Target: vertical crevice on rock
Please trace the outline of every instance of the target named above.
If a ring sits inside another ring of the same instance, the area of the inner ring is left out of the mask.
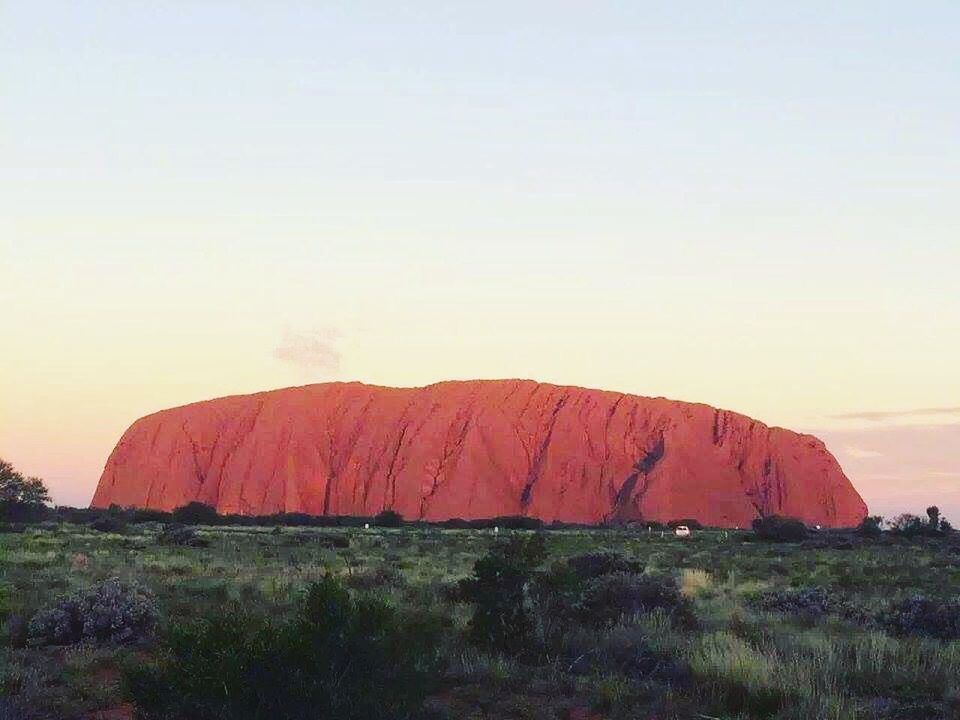
[[[644,456],[636,461],[633,468],[634,472],[630,474],[616,494],[610,516],[617,517],[622,514],[628,503],[632,501],[638,507],[647,489],[646,481],[649,474],[665,455],[665,438],[661,435],[651,449],[645,452]],[[637,484],[642,478],[644,482],[638,491]]]
[[[551,414],[545,435],[535,454],[529,470],[525,484],[520,497],[521,506],[525,512],[532,499],[533,488],[540,477],[541,469],[547,453],[559,413],[566,403],[568,398],[564,393],[557,402]]]

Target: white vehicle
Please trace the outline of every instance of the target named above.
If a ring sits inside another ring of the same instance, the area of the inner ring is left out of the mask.
[[[674,532],[677,537],[689,537],[691,534],[689,527],[684,525],[681,525],[676,527]]]

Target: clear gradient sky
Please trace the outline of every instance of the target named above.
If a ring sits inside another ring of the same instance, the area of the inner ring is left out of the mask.
[[[222,395],[334,379],[412,386],[450,378],[524,377],[709,403],[824,437],[874,512],[919,511],[934,501],[960,522],[960,2],[301,2],[31,2],[0,2],[0,293],[4,347],[0,357],[0,456],[47,480],[58,503],[87,504],[110,449],[131,421],[156,409]]]

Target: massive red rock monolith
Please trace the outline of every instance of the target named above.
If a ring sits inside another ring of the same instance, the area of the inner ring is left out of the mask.
[[[865,504],[823,443],[814,437],[767,426],[742,415],[697,404],[519,380],[444,382],[421,388],[388,388],[355,383],[326,383],[216,399],[162,411],[140,419],[127,430],[108,459],[91,506],[124,505],[168,510],[198,499],[223,513],[264,514],[287,512],[338,515],[372,515],[390,507],[409,519],[481,518],[520,514],[543,519],[593,523],[607,520],[695,518],[710,526],[746,526],[759,515],[783,514],[826,526],[854,526],[867,514]]]

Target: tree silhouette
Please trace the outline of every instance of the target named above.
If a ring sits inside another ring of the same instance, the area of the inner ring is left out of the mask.
[[[11,519],[31,519],[42,514],[47,504],[51,501],[49,493],[43,481],[37,477],[25,477],[15,469],[12,464],[0,458],[0,517]]]

